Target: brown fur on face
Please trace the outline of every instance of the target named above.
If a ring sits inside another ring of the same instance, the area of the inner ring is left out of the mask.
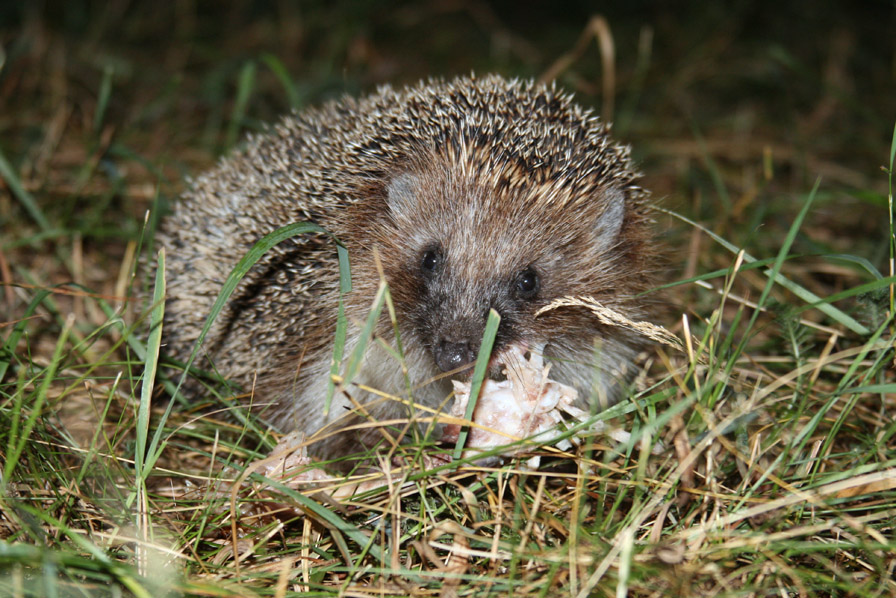
[[[364,319],[380,281],[374,257],[377,253],[396,308],[407,373],[387,350],[372,344],[356,382],[403,397],[410,382],[416,401],[437,407],[451,391],[441,372],[475,358],[489,308],[502,315],[495,351],[513,344],[532,347],[544,345],[555,379],[576,386],[585,403],[617,399],[641,342],[627,333],[607,329],[585,310],[557,309],[535,319],[534,312],[551,301],[567,295],[589,295],[635,320],[644,314],[643,302],[635,296],[650,287],[646,194],[640,187],[626,147],[611,142],[605,125],[552,88],[494,77],[425,83],[398,92],[387,87],[361,100],[346,99],[287,119],[197,180],[164,224],[160,240],[169,250],[169,296],[165,319],[168,343],[174,356],[186,356],[228,272],[257,239],[288,222],[314,220],[344,242],[351,256],[354,290],[346,299],[349,318]],[[338,273],[333,246],[324,236],[294,238],[273,249],[246,276],[205,343],[217,369],[248,388],[257,375],[255,394],[261,416],[280,429],[312,433],[343,415],[353,403],[345,396],[337,396],[328,416],[323,414],[338,296]],[[334,457],[356,446],[351,435],[340,435],[318,445],[316,453]],[[370,415],[384,420],[406,414],[404,405],[376,400]],[[374,397],[352,389],[352,399],[365,403]],[[390,325],[385,319],[379,331],[391,343]],[[357,341],[357,329],[352,330],[348,349]]]

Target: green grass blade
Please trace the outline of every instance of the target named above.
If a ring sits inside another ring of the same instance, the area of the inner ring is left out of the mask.
[[[114,73],[114,69],[111,65],[107,65],[104,69],[103,76],[101,83],[94,115],[93,130],[94,134],[98,135],[102,127],[103,120],[106,112],[112,89],[112,82]]]
[[[237,93],[230,119],[225,140],[226,148],[232,148],[236,143],[245,118],[249,99],[251,95],[254,84],[254,80],[256,67],[254,62],[247,62],[240,71],[237,88]]]
[[[159,252],[158,256],[153,297],[153,306],[150,317],[150,332],[146,347],[143,378],[141,386],[141,395],[138,409],[135,451],[135,474],[139,483],[144,483],[149,473],[144,467],[149,426],[150,408],[155,377],[158,365],[159,351],[161,345],[166,288],[165,277],[165,251],[163,247]]]
[[[896,383],[888,383],[864,386],[860,386],[842,389],[837,391],[835,394],[841,395],[848,394],[859,394],[864,393],[881,394],[896,395]]]
[[[878,280],[884,277],[879,270],[867,259],[862,257],[845,254],[827,254],[822,257],[828,260],[845,264],[857,266]]]
[[[494,309],[490,309],[478,356],[475,364],[471,384],[470,397],[466,409],[464,417],[467,421],[471,421],[474,413],[482,385],[486,377],[488,365],[501,317]],[[453,456],[454,460],[459,460],[462,455],[464,446],[469,432],[468,428],[463,427],[459,433]]]
[[[794,313],[798,313],[819,307],[824,304],[828,304],[848,298],[868,294],[878,290],[887,288],[896,283],[896,277],[887,277],[876,280],[832,294],[816,302],[798,308]]]
[[[894,159],[896,159],[896,124],[894,128],[891,144],[889,160],[888,179],[888,211],[889,233],[889,272],[891,277],[896,276],[896,228],[894,228],[893,179]],[[896,285],[890,284],[890,313],[896,313]]]
[[[693,283],[727,277],[731,275],[731,266],[726,268],[715,270],[684,279],[676,280],[672,282],[661,285],[644,292],[640,296],[680,286],[689,285]],[[742,264],[738,271],[742,272],[763,267],[774,263],[775,258],[765,258],[760,260],[756,260],[750,263]]]
[[[345,354],[345,340],[348,333],[348,320],[345,316],[345,295],[352,291],[352,279],[351,268],[348,258],[348,250],[341,245],[336,245],[336,254],[339,260],[339,309],[336,315],[336,331],[333,337],[333,360],[330,366],[330,379],[327,383],[327,395],[324,401],[324,415],[330,414],[330,406],[333,402],[333,395],[336,391],[336,382],[333,377],[339,374],[339,368],[342,364],[342,358]]]
[[[0,175],[27,212],[43,232],[47,233],[51,229],[50,224],[31,195],[23,187],[17,175],[10,164],[6,159],[0,148]]]
[[[262,62],[270,69],[284,88],[290,106],[294,108],[299,107],[301,100],[298,90],[282,61],[273,54],[267,53],[261,57]]]
[[[328,414],[336,386],[334,376],[338,375],[344,354],[348,326],[348,322],[345,314],[344,295],[351,291],[351,278],[349,257],[347,249],[341,245],[337,244],[337,253],[339,265],[340,283],[340,294],[334,339],[334,344],[330,375],[324,407],[324,415]]]
[[[348,321],[345,312],[344,300],[340,297],[338,308],[334,341],[333,353],[329,379],[323,412],[325,416],[328,415],[332,401],[336,388],[336,382],[334,377],[338,376],[340,367],[343,361],[348,325]]]
[[[340,284],[340,293],[343,295],[352,291],[351,276],[351,271],[348,251],[341,243],[337,243],[336,247],[339,266]]]
[[[353,349],[346,365],[343,377],[342,385],[346,386],[350,384],[360,369],[367,346],[371,340],[385,302],[385,296],[388,292],[388,286],[384,282],[379,288],[365,322],[365,325],[359,336],[357,344]]]

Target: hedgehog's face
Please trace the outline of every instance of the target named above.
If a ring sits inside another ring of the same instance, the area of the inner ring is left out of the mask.
[[[513,344],[524,348],[556,342],[571,330],[561,330],[547,318],[535,318],[536,311],[553,300],[568,295],[600,295],[608,280],[577,268],[577,264],[606,257],[607,272],[613,270],[612,249],[624,219],[624,198],[620,192],[606,193],[596,199],[596,209],[574,214],[556,213],[556,208],[539,196],[525,193],[525,186],[514,190],[461,179],[449,171],[397,175],[386,188],[391,238],[381,240],[384,267],[405,334],[427,350],[436,366],[444,372],[458,370],[472,363],[477,355],[490,309],[502,316],[492,355]],[[586,337],[590,332],[586,325],[572,332]],[[541,186],[539,193],[550,194],[552,188]]]
[[[458,245],[450,237],[442,242],[435,242],[418,251],[416,293],[419,301],[408,311],[416,333],[428,348],[437,366],[444,372],[456,370],[473,362],[477,355],[489,312],[493,309],[502,317],[495,341],[495,352],[512,343],[524,343],[542,290],[542,274],[535,265],[515,266],[508,269],[494,268],[472,275],[465,266],[470,263],[451,249]]]

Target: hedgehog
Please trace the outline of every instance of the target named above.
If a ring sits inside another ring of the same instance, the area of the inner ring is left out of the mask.
[[[652,286],[649,193],[643,189],[628,146],[612,141],[608,124],[553,85],[491,76],[426,81],[400,90],[386,85],[359,99],[347,97],[285,117],[193,181],[160,226],[159,242],[167,250],[167,294],[164,329],[168,354],[186,361],[224,282],[236,264],[261,237],[285,225],[305,221],[315,223],[330,233],[295,236],[274,247],[246,274],[209,331],[201,351],[215,370],[244,388],[247,403],[274,429],[311,436],[324,428],[344,431],[322,436],[309,447],[314,456],[335,459],[376,443],[383,435],[373,426],[354,426],[367,420],[388,421],[408,417],[409,404],[444,410],[453,379],[468,378],[479,349],[488,312],[493,309],[501,316],[492,352],[538,347],[552,365],[551,376],[577,390],[580,407],[596,411],[619,399],[628,386],[643,341],[630,331],[606,326],[587,310],[568,307],[535,314],[554,299],[586,295],[635,321],[650,315],[642,294]],[[343,298],[347,321],[346,356],[361,340],[361,326],[384,280],[392,297],[396,324],[383,314],[353,382],[327,401],[340,292],[335,237],[349,252],[353,287]]]

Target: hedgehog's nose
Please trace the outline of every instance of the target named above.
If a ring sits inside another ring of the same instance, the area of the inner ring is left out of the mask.
[[[434,347],[434,355],[436,363],[443,372],[451,371],[460,368],[473,362],[476,356],[476,349],[468,342],[452,342],[447,340],[443,340]]]

